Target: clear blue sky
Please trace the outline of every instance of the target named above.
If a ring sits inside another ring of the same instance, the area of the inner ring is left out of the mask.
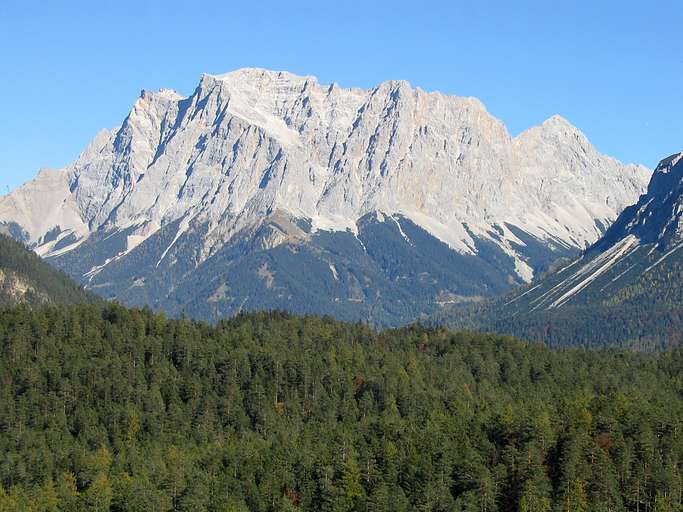
[[[219,73],[250,65],[316,75],[324,84],[335,80],[344,86],[368,87],[388,79],[405,79],[425,89],[479,97],[492,113],[503,120],[514,135],[558,112],[583,130],[599,149],[620,159],[654,166],[659,159],[683,148],[683,3],[677,0],[645,1],[429,1],[279,1],[264,0],[175,2],[171,1],[1,1],[0,6],[0,192],[32,178],[41,166],[60,167],[72,161],[100,129],[119,125],[142,89],[174,88],[186,94],[192,93],[202,72]]]

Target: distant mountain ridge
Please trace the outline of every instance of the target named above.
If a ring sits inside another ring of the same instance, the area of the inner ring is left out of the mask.
[[[510,333],[538,340],[565,343],[611,344],[615,342],[626,342],[645,347],[676,345],[683,343],[683,206],[683,152],[663,159],[655,170],[647,190],[635,204],[626,208],[601,238],[578,259],[556,272],[501,299],[484,305],[476,311],[454,311],[448,316],[453,324]]]
[[[528,291],[522,300],[527,301],[536,309],[553,309],[565,305],[591,303],[597,300],[617,302],[625,287],[637,286],[646,275],[660,270],[679,260],[678,250],[683,246],[683,227],[681,223],[683,209],[683,152],[661,161],[654,172],[646,193],[640,197],[637,203],[625,209],[615,222],[597,242],[587,250],[584,256],[548,279],[543,284]],[[678,287],[676,282],[671,282],[670,287]],[[549,288],[550,281],[554,285]]]
[[[343,318],[395,324],[435,312],[441,304],[477,300],[530,281],[560,257],[570,257],[597,240],[618,214],[644,191],[650,171],[600,155],[582,133],[558,115],[514,138],[477,100],[426,92],[403,81],[389,81],[367,90],[319,84],[316,78],[258,69],[245,69],[222,75],[204,75],[194,93],[186,98],[174,91],[143,92],[120,128],[101,132],[75,163],[59,171],[43,171],[36,179],[0,200],[0,222],[49,260],[98,293],[134,304],[147,303],[175,314],[185,311],[209,320],[244,309],[283,308],[299,312],[333,313]]]

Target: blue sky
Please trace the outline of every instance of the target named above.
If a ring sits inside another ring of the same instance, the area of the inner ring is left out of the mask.
[[[344,86],[368,87],[388,79],[405,79],[425,89],[479,97],[492,113],[504,121],[513,135],[559,112],[585,132],[599,150],[623,160],[655,165],[659,159],[683,149],[683,36],[683,4],[678,1],[465,1],[364,1],[350,2],[300,1],[180,2],[170,1],[64,2],[3,0],[0,4],[0,89],[2,120],[0,124],[0,194],[33,177],[41,166],[60,167],[72,161],[100,129],[119,125],[142,89],[174,88],[186,94],[192,93],[202,72],[221,73],[241,67],[256,66],[315,75],[324,83],[335,81]]]

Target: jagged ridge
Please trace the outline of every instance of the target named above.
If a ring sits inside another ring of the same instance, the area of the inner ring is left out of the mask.
[[[529,281],[555,257],[573,253],[595,241],[617,214],[643,191],[649,172],[643,167],[623,165],[598,153],[579,130],[558,116],[515,137],[476,100],[426,92],[403,81],[389,81],[369,90],[320,85],[315,78],[257,69],[246,69],[218,76],[204,75],[193,94],[186,98],[173,91],[143,92],[120,128],[101,132],[75,163],[60,171],[43,171],[37,179],[0,200],[0,221],[12,226],[41,254],[56,260],[72,253],[66,270],[94,286],[103,269],[125,258],[142,244],[163,237],[168,245],[157,253],[157,268],[168,258],[188,260],[196,268],[276,216],[307,225],[305,240],[322,231],[359,233],[359,219],[376,212],[390,223],[399,216],[419,227],[460,254],[485,258],[480,251],[499,252],[506,261],[502,279],[506,286]],[[300,233],[288,229],[272,231],[268,247],[303,241]],[[184,237],[192,237],[196,245],[191,253],[177,254],[174,248]],[[102,244],[117,232],[122,242]],[[88,265],[72,266],[75,257]]]
[[[552,343],[576,343],[592,345],[609,345],[615,342],[630,343],[639,348],[649,348],[680,344],[683,313],[683,250],[683,231],[681,224],[683,197],[683,152],[660,161],[645,192],[634,205],[625,209],[604,235],[578,259],[535,283],[475,309],[452,311],[441,318],[455,325],[504,332]]]

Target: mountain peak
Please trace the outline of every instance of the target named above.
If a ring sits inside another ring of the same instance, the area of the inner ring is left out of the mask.
[[[561,115],[556,114],[545,120],[539,125],[531,127],[518,135],[517,138],[521,140],[550,139],[559,139],[563,141],[569,136],[572,140],[578,141],[583,145],[590,146],[590,142],[582,131]]]
[[[564,117],[558,114],[554,114],[549,118],[545,120],[542,124],[544,125],[553,126],[553,125],[558,126],[569,126],[573,127],[574,125],[568,120]]]
[[[179,265],[186,275],[208,271],[216,253],[248,247],[269,250],[277,246],[343,237],[345,246],[367,254],[363,233],[376,228],[379,239],[397,233],[405,251],[420,251],[415,237],[424,237],[434,250],[445,251],[478,266],[481,273],[473,285],[469,276],[435,283],[456,295],[486,294],[531,278],[558,255],[572,254],[593,242],[627,204],[631,204],[645,188],[646,174],[642,169],[623,165],[570,136],[567,121],[557,117],[513,140],[502,122],[488,113],[477,99],[426,92],[401,80],[389,80],[367,90],[323,86],[313,77],[246,67],[223,75],[204,75],[195,91],[185,99],[174,91],[143,92],[118,130],[101,133],[77,161],[50,178],[42,176],[15,194],[0,198],[0,223],[14,223],[28,233],[28,241],[44,256],[75,262],[69,270],[90,285],[118,286],[119,278],[100,282],[110,272],[144,253],[148,260],[147,276],[152,283],[157,268]],[[375,273],[353,284],[353,301],[361,301],[363,285],[371,299],[385,293],[374,286],[385,263],[368,263]],[[154,295],[158,292],[135,281],[125,289]],[[381,229],[369,226],[367,219],[382,211]],[[340,276],[343,264],[330,255],[330,264]],[[245,298],[234,290],[234,307]]]
[[[310,75],[302,76],[286,71],[280,71],[254,67],[247,67],[220,74],[203,74],[200,80],[210,80],[226,82],[231,84],[252,85],[259,85],[267,87],[274,83],[285,84],[283,83],[300,84],[307,82],[313,82],[318,83],[317,77]]]
[[[655,170],[655,172],[662,172],[667,173],[673,170],[677,167],[680,161],[683,160],[683,152],[679,152],[671,155],[668,157],[660,161]]]
[[[139,99],[146,100],[153,100],[159,98],[176,101],[186,98],[177,91],[173,89],[167,88],[161,88],[157,91],[153,91],[142,89],[140,93]]]
[[[664,159],[659,163],[654,172],[648,188],[648,195],[653,196],[670,196],[674,194],[680,195],[683,194],[683,153],[677,153]]]
[[[585,136],[582,131],[566,118],[558,114],[555,114],[543,122],[539,127],[544,130],[556,133],[563,133],[567,134],[578,135],[585,139]]]

